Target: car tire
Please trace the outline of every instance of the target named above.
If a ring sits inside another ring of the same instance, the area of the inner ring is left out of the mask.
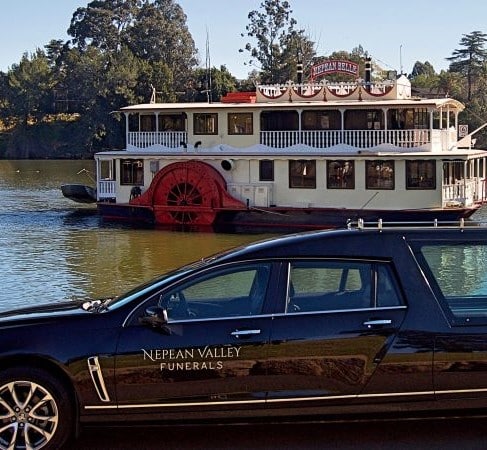
[[[49,450],[60,449],[66,442],[72,433],[74,421],[74,409],[70,401],[72,397],[66,387],[61,382],[46,371],[38,368],[20,367],[15,367],[0,371],[0,450],[16,449]]]

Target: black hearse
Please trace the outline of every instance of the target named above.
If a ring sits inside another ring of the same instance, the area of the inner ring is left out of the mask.
[[[487,228],[472,225],[387,227],[380,223],[371,228],[361,223],[348,229],[290,235],[248,245],[186,266],[145,284],[121,297],[46,305],[4,313],[0,317],[0,449],[59,449],[83,422],[160,420],[165,421],[221,420],[289,416],[327,418],[380,414],[438,414],[450,409],[467,413],[487,408]]]

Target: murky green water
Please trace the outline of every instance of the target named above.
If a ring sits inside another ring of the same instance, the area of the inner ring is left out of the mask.
[[[94,206],[77,204],[63,197],[59,186],[64,183],[91,183],[86,174],[76,174],[83,169],[94,172],[93,161],[0,161],[0,310],[37,303],[54,302],[66,299],[109,296],[121,293],[161,273],[218,251],[260,239],[266,236],[250,235],[170,232],[146,229],[137,229],[105,224],[101,221]],[[473,217],[487,222],[487,206]]]
[[[102,224],[94,206],[79,205],[63,197],[59,186],[64,183],[78,183],[91,184],[86,174],[77,174],[82,168],[93,172],[93,163],[89,161],[0,161],[0,310],[15,306],[58,301],[65,299],[106,296],[120,293],[163,272],[215,252],[259,239],[264,236],[168,232],[157,230],[138,229]]]

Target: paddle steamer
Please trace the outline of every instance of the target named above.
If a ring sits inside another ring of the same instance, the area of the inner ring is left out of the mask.
[[[150,103],[128,106],[121,109],[126,125],[126,149],[95,154],[97,177],[97,205],[104,219],[154,224],[169,228],[229,230],[247,229],[273,231],[341,227],[350,219],[398,221],[453,220],[470,217],[486,200],[486,152],[474,148],[472,134],[460,135],[464,128],[459,122],[459,114],[465,106],[453,98],[420,98],[413,95],[410,82],[405,75],[392,76],[380,81],[372,80],[369,63],[364,77],[345,82],[317,81],[256,86],[256,92],[230,93],[218,103],[157,103],[154,98]],[[322,72],[355,70],[353,63],[329,62]]]

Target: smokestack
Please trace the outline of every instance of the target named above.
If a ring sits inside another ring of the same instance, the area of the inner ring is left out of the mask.
[[[371,78],[372,66],[371,59],[372,58],[368,57],[365,62],[365,82],[366,88],[370,88]]]
[[[298,61],[297,64],[297,83],[300,84],[302,83],[303,77],[303,63],[300,61]]]

